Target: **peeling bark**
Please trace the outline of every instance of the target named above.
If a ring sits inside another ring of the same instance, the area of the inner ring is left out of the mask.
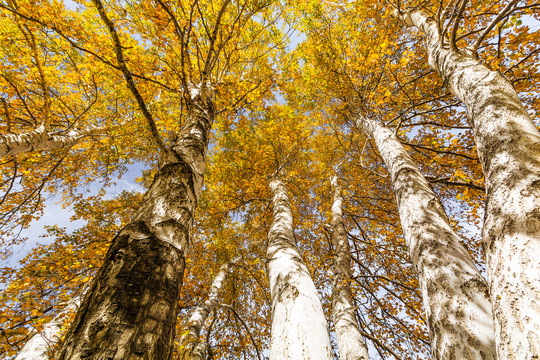
[[[208,352],[207,342],[199,342],[200,333],[203,326],[211,311],[216,308],[219,304],[218,300],[224,284],[232,269],[233,265],[240,261],[240,257],[236,257],[231,261],[221,266],[213,281],[208,293],[208,298],[205,302],[201,304],[195,309],[188,322],[188,333],[181,337],[180,344],[179,358],[185,360],[207,360]]]
[[[76,294],[65,306],[51,321],[44,326],[42,331],[34,334],[26,343],[16,356],[14,360],[50,360],[49,355],[50,351],[58,342],[62,336],[61,332],[65,319],[66,315],[77,310],[81,302],[81,295]]]
[[[0,157],[8,156],[31,151],[66,149],[76,144],[82,138],[94,135],[104,135],[107,129],[102,127],[97,127],[81,130],[72,130],[63,135],[59,134],[52,134],[46,131],[44,126],[39,126],[36,130],[22,134],[8,134],[0,135]]]
[[[274,218],[268,235],[267,268],[270,283],[272,310],[272,323],[270,349],[270,360],[304,359],[317,360],[321,359],[329,360],[333,358],[330,343],[327,323],[325,319],[320,300],[310,275],[302,259],[299,254],[293,234],[293,219],[286,188],[280,179],[275,179],[269,184],[273,195],[273,210]]]
[[[174,342],[177,308],[185,264],[185,251],[189,243],[192,230],[193,218],[202,187],[206,155],[211,127],[215,114],[211,100],[203,101],[199,95],[188,104],[188,114],[173,150],[175,157],[167,159],[159,169],[132,220],[112,241],[103,265],[93,282],[64,341],[59,359],[112,359],[116,360],[125,359],[165,360],[171,357]]]
[[[342,209],[343,199],[341,193],[341,188],[338,183],[338,177],[332,176],[331,181],[333,193],[332,218],[333,236],[336,252],[334,259],[335,264],[334,269],[332,312],[337,341],[341,360],[369,360],[367,347],[364,339],[361,334],[360,329],[355,312],[352,291],[350,285],[351,272],[350,267],[350,261],[351,257],[348,239],[343,220]]]
[[[425,178],[391,131],[375,121],[367,119],[358,119],[357,126],[374,139],[378,150],[391,176],[392,184],[396,195],[400,218],[412,262],[418,274],[425,312],[431,339],[431,348],[434,359],[495,359],[495,349],[494,328],[487,284],[474,264],[462,241],[452,229],[441,203]]]
[[[500,359],[527,359],[540,358],[540,136],[510,82],[499,72],[490,70],[482,61],[448,48],[441,44],[436,22],[421,10],[398,15],[406,25],[416,27],[425,34],[430,66],[439,72],[452,92],[466,105],[471,120],[480,161],[484,172],[487,198],[483,231],[483,239],[487,260],[492,305],[495,318],[497,350]]]

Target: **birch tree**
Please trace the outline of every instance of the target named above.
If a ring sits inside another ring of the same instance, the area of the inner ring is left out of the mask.
[[[362,117],[356,122],[359,128],[374,139],[378,150],[385,163],[391,177],[398,205],[402,225],[412,261],[419,276],[425,311],[430,330],[431,346],[434,359],[458,358],[477,359],[495,359],[495,345],[494,330],[487,283],[474,264],[462,241],[452,229],[441,203],[422,174],[391,131],[374,121]]]
[[[270,347],[270,360],[303,358],[316,359],[331,359],[332,355],[327,324],[322,309],[321,303],[310,275],[299,254],[293,232],[293,221],[286,187],[280,179],[276,178],[269,183],[273,196],[273,221],[268,236],[267,259],[267,266],[270,285],[272,308],[272,327]]]
[[[0,156],[5,156],[14,155],[19,153],[40,150],[50,150],[67,149],[74,145],[80,140],[86,137],[90,137],[94,135],[102,135],[106,134],[106,129],[102,128],[93,128],[77,130],[77,129],[69,131],[67,134],[51,134],[46,132],[44,127],[40,126],[39,128],[31,132],[22,134],[10,134],[0,135]]]
[[[337,176],[331,176],[331,183],[333,194],[332,215],[333,237],[336,249],[336,253],[334,257],[334,274],[332,312],[333,319],[339,348],[340,358],[346,360],[369,360],[368,350],[357,320],[350,283],[351,272],[350,267],[350,260],[351,256],[349,242],[345,228],[342,213],[342,206],[343,200]]]
[[[133,219],[114,239],[105,259],[104,264],[95,278],[62,346],[59,359],[74,359],[83,356],[94,358],[110,357],[120,359],[131,357],[140,358],[171,358],[179,291],[181,287],[185,263],[184,252],[189,243],[194,213],[202,188],[204,165],[210,130],[215,116],[215,110],[212,101],[212,90],[206,80],[197,87],[190,86],[187,116],[177,140],[171,148],[166,148],[126,65],[120,41],[114,26],[101,2],[97,0],[94,4],[110,34],[114,45],[118,64],[148,123],[158,147],[164,152],[164,160]],[[224,3],[222,13],[227,8]]]
[[[208,293],[208,299],[197,307],[193,312],[189,319],[187,333],[183,335],[180,341],[180,359],[206,360],[208,355],[208,344],[205,342],[200,342],[199,337],[203,326],[210,313],[215,310],[219,303],[221,292],[224,285],[234,265],[240,261],[242,257],[237,257],[221,266],[218,272],[215,276]]]
[[[487,199],[482,233],[487,259],[491,301],[495,318],[498,358],[527,358],[540,356],[540,311],[536,305],[540,300],[540,235],[538,231],[540,224],[540,183],[538,175],[540,171],[540,134],[529,116],[513,86],[500,72],[492,70],[479,59],[476,53],[483,40],[499,22],[509,16],[519,1],[509,1],[483,30],[470,48],[459,49],[456,44],[456,34],[467,3],[462,0],[456,14],[447,22],[451,27],[443,26],[447,15],[440,10],[438,18],[431,17],[424,11],[396,12],[396,16],[407,26],[414,26],[425,35],[429,65],[443,77],[450,91],[464,103],[467,108],[474,133],[476,146],[485,177]]]

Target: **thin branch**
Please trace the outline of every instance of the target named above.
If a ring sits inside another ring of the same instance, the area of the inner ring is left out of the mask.
[[[366,337],[382,348],[386,351],[388,352],[397,359],[402,359],[398,355],[385,345],[378,340],[378,339],[371,335],[361,330],[360,329],[361,334],[365,337]]]
[[[236,317],[242,324],[248,333],[249,336],[256,350],[257,356],[258,359],[261,360],[260,352],[258,347],[256,343],[248,326],[247,325],[232,306],[225,304],[220,304],[221,307],[231,310]]]
[[[473,46],[471,50],[473,54],[476,54],[482,42],[496,25],[503,19],[511,14],[513,10],[512,7],[520,0],[511,0],[507,5],[493,20],[486,28],[482,34],[479,37]]]
[[[466,187],[484,192],[485,192],[485,188],[481,186],[471,183],[456,181],[452,181],[451,182],[450,177],[442,178],[435,178],[433,177],[425,176],[427,180],[431,183],[440,183],[452,186],[465,187]]]
[[[212,62],[212,53],[216,51],[214,51],[215,43],[220,26],[221,20],[225,12],[227,7],[231,0],[225,0],[218,14],[212,35],[210,41],[209,47],[202,74],[202,86],[206,86],[207,78],[208,74],[210,71],[210,66]],[[219,56],[219,52],[216,52],[215,57]]]
[[[530,53],[524,58],[517,63],[511,66],[511,67],[504,71],[504,75],[505,74],[509,72],[514,68],[520,65],[527,60],[532,56],[535,54],[540,52],[540,48],[538,48],[536,49]]]
[[[154,140],[160,149],[166,154],[171,153],[164,143],[160,136],[156,124],[135,84],[131,72],[129,71],[125,62],[121,43],[113,23],[109,18],[102,4],[101,0],[92,0],[102,19],[109,31],[113,42],[116,56],[119,67],[125,77],[128,87],[134,96],[150,128],[151,133]]]
[[[456,18],[453,25],[450,37],[449,38],[449,44],[451,49],[455,51],[457,51],[456,44],[456,37],[459,24],[463,16],[463,13],[468,2],[468,0],[463,0],[462,2]]]
[[[400,142],[413,148],[417,148],[437,153],[446,154],[463,157],[470,160],[477,161],[478,161],[478,158],[471,156],[463,154],[452,152],[453,151],[435,149],[428,147],[416,144],[413,144],[405,141],[401,139],[398,139]]]

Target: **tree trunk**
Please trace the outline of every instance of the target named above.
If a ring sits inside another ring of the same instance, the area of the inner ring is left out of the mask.
[[[42,150],[48,150],[65,149],[75,145],[78,141],[84,137],[95,135],[104,135],[106,128],[98,127],[82,130],[70,130],[66,135],[52,134],[48,133],[43,126],[39,126],[36,130],[22,134],[8,134],[0,135],[0,157],[8,156],[26,152]]]
[[[48,323],[44,327],[42,331],[34,334],[26,343],[16,356],[14,360],[49,360],[50,349],[57,344],[61,337],[62,327],[64,324],[64,319],[66,315],[77,310],[77,308],[80,306],[82,295],[78,294],[73,297],[57,315]]]
[[[390,130],[373,120],[361,119],[356,123],[365,133],[373,138],[390,174],[398,205],[401,224],[412,261],[419,278],[425,313],[430,332],[432,352],[434,359],[495,359],[494,328],[487,284],[475,266],[462,241],[452,229],[441,203],[428,182]]]
[[[487,260],[492,306],[495,317],[497,352],[500,359],[523,359],[540,358],[540,275],[540,134],[532,122],[511,83],[499,72],[491,70],[479,60],[452,50],[441,44],[436,22],[422,11],[415,11],[399,16],[407,26],[415,26],[425,34],[430,66],[439,72],[448,84],[450,91],[465,104],[470,115],[480,161],[484,171],[487,198],[483,231],[483,239]]]
[[[339,351],[341,360],[369,360],[367,347],[364,339],[361,334],[359,325],[356,317],[350,281],[351,276],[350,263],[351,256],[349,243],[343,220],[342,209],[343,199],[341,193],[341,188],[338,183],[338,177],[332,176],[331,181],[333,193],[332,218],[333,238],[335,247],[333,293],[332,313]]]
[[[293,232],[293,219],[286,188],[280,179],[275,179],[269,184],[273,195],[273,210],[274,218],[269,231],[267,254],[268,261],[267,268],[270,283],[272,310],[272,323],[270,349],[270,360],[304,359],[317,360],[321,359],[328,360],[332,359],[332,355],[327,324],[317,292],[309,273],[302,259],[299,254]]]
[[[175,330],[177,309],[185,263],[185,252],[190,240],[194,213],[202,187],[206,153],[215,110],[210,100],[205,101],[198,95],[188,105],[188,113],[178,139],[173,148],[176,158],[170,159],[158,170],[133,219],[113,240],[102,267],[93,282],[64,341],[59,359],[126,359],[165,360],[171,357]]]
[[[211,311],[219,304],[218,300],[224,284],[231,271],[234,264],[238,263],[241,257],[237,257],[221,266],[210,287],[207,300],[195,309],[188,322],[188,333],[181,337],[180,344],[179,358],[183,360],[206,360],[208,353],[207,343],[203,342],[202,344],[199,340],[200,333],[203,326]]]

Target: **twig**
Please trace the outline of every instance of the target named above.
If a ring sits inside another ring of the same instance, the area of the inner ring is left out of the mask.
[[[221,307],[231,310],[236,317],[242,324],[245,328],[255,348],[257,355],[257,359],[261,360],[260,352],[258,347],[256,343],[248,326],[247,325],[232,306],[225,304],[220,304]]]

